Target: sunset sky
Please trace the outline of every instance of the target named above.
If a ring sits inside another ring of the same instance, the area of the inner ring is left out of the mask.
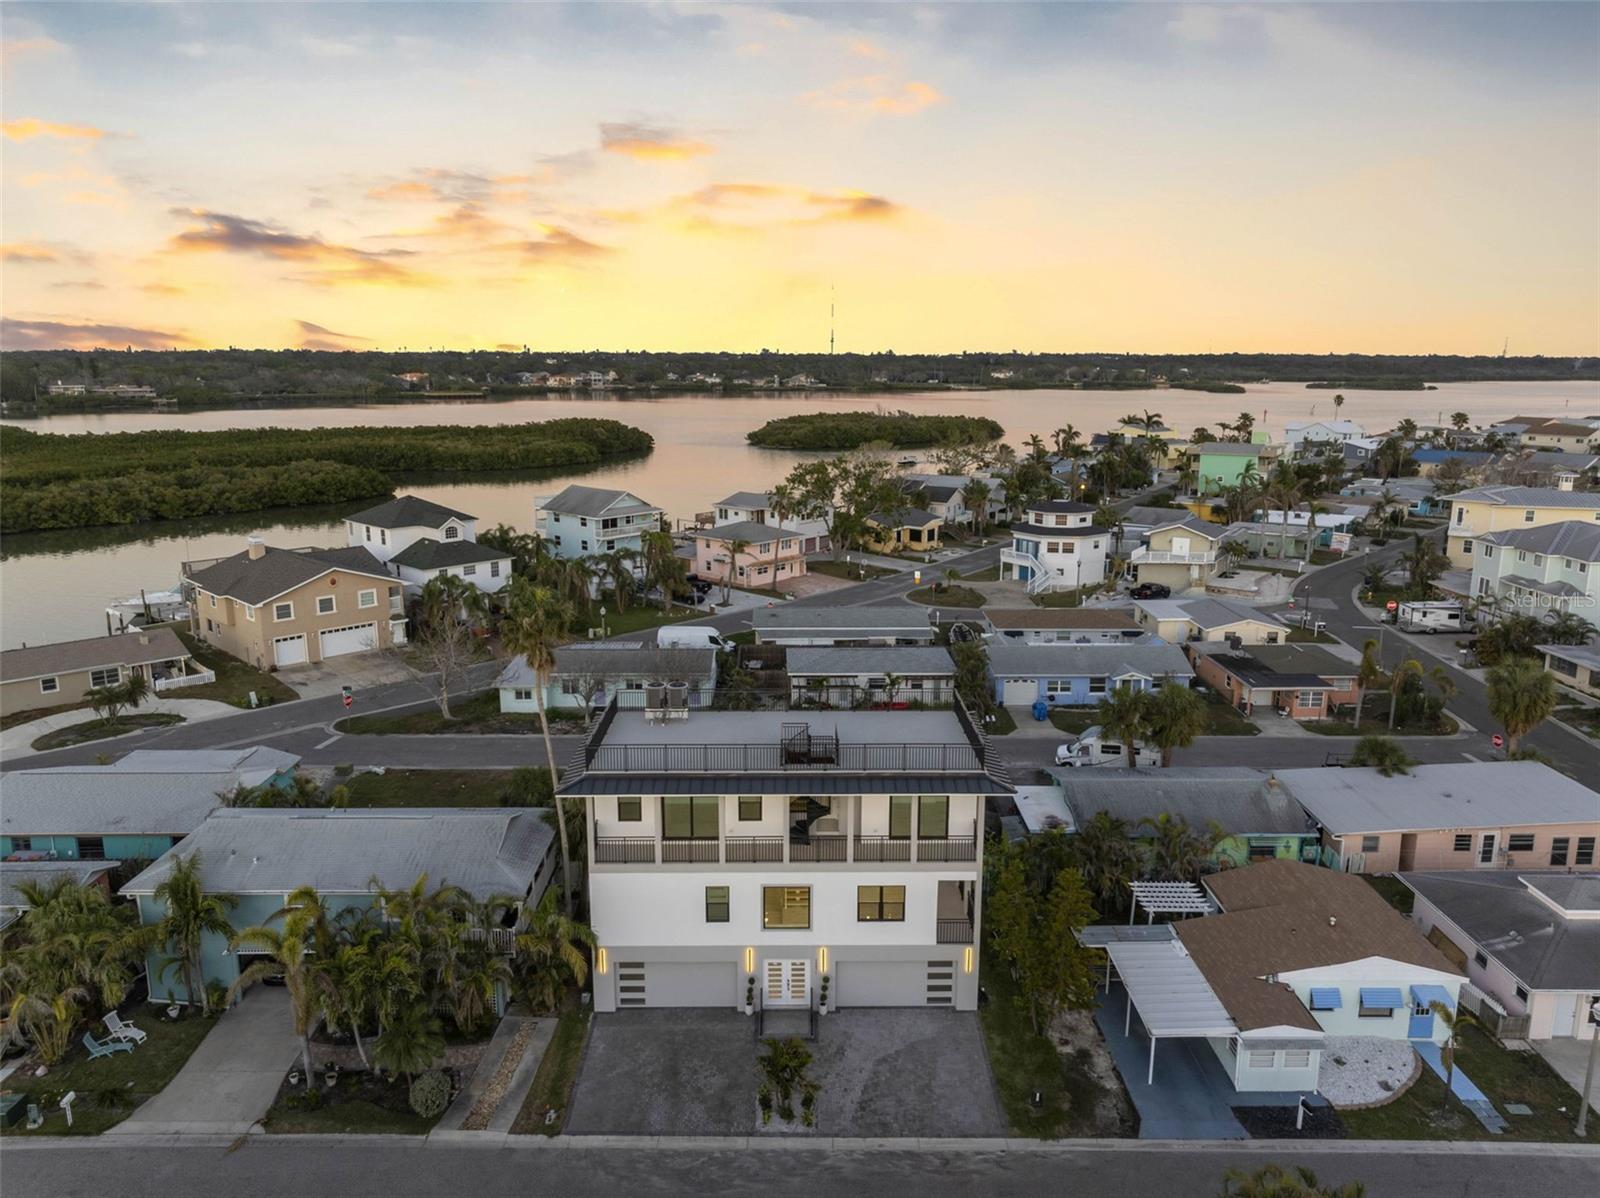
[[[1293,351],[1499,353],[1595,354],[1600,345],[1600,7],[1594,4],[1254,6],[1058,5],[34,5],[3,7],[3,346],[402,348],[827,349],[829,289],[837,293],[840,350]]]

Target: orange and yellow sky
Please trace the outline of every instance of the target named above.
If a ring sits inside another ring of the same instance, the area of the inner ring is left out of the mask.
[[[825,349],[832,292],[841,350],[1265,351],[1499,353],[1596,354],[1600,337],[1600,5],[586,5],[360,4],[8,5],[2,13],[3,347],[95,345],[158,347]]]

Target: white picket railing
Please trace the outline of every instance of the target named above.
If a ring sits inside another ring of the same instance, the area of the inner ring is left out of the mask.
[[[208,684],[216,681],[216,675],[214,671],[204,670],[167,678],[156,679],[153,684],[153,689],[158,692]]]

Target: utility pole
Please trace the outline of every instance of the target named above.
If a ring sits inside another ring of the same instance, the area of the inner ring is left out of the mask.
[[[830,284],[830,324],[829,355],[833,356],[835,349],[835,323],[836,291]]]
[[[1586,1124],[1590,1103],[1590,1096],[1596,1065],[1597,1053],[1600,1053],[1600,1026],[1596,1026],[1592,1037],[1580,1106],[1580,1111],[1576,1126],[1576,1133],[1581,1139],[1586,1133]],[[1600,1023],[1600,1003],[1595,1003],[1590,1007],[1589,1022]]]

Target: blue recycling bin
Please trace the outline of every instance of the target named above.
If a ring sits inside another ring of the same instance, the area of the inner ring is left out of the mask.
[[[1042,698],[1036,700],[1032,707],[1032,712],[1033,718],[1037,721],[1044,721],[1048,719],[1049,711],[1049,704]]]

